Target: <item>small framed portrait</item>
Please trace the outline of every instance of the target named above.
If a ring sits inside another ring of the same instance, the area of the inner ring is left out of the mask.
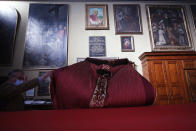
[[[171,5],[173,6],[167,5],[148,5],[146,6],[147,10],[149,24],[149,28],[151,41],[151,46],[153,51],[170,51],[193,50],[192,42],[191,39],[190,34],[189,27],[187,23],[184,6],[176,5]]]
[[[85,61],[86,58],[77,58],[77,63],[80,62]]]
[[[50,77],[47,78],[43,81],[40,82],[39,86],[35,88],[35,99],[51,99],[50,92]],[[39,75],[39,77],[44,75],[44,74],[48,72],[46,71],[40,71],[38,77]]]
[[[196,30],[196,5],[191,5],[190,8],[191,9],[192,17],[194,25],[194,29]]]
[[[107,5],[93,5],[87,4],[86,7],[86,28],[84,29],[89,30],[100,30],[109,29],[108,13],[108,9]]]
[[[134,52],[135,51],[134,47],[134,43],[133,36],[121,36],[121,51],[124,52]]]
[[[142,34],[142,27],[141,20],[140,5],[134,4],[121,4],[117,5],[113,5],[114,13],[115,29],[116,34]]]

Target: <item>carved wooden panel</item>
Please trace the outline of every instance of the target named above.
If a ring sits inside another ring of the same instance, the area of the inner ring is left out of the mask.
[[[183,68],[186,69],[191,69],[196,68],[196,60],[183,60]]]
[[[155,103],[158,104],[169,104],[169,89],[167,88],[168,86],[167,78],[165,70],[164,62],[160,61],[153,61],[152,64],[151,68],[152,72],[151,71],[153,78],[152,76],[153,81],[153,85],[156,89],[157,91],[157,98]]]
[[[186,101],[185,91],[183,87],[184,86],[183,84],[182,75],[183,75],[180,70],[180,63],[181,65],[180,61],[176,61],[172,60],[173,61],[165,61],[167,73],[168,74],[168,78],[170,93],[170,98],[172,103],[185,103]]]
[[[189,93],[190,97],[190,100],[194,102],[196,102],[196,69],[193,69],[189,70],[185,70],[187,85],[187,89]]]
[[[148,81],[150,81],[149,76],[148,63],[146,63],[142,65],[143,75]]]
[[[195,68],[196,70],[196,52],[192,51],[183,52],[179,51],[180,52],[146,52],[142,54],[139,58],[142,62],[143,67],[145,67],[145,69],[143,69],[144,75],[152,84],[156,89],[157,91],[157,96],[155,104],[170,104],[187,103],[192,101],[196,101],[196,71],[192,72],[188,71],[186,73],[186,80],[185,77],[185,71],[183,70]],[[145,65],[149,65],[147,67],[143,66]],[[188,87],[187,89],[186,83],[187,83]]]

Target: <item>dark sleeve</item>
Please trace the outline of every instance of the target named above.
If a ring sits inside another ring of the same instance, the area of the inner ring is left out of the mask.
[[[3,88],[3,84],[0,91],[0,97],[3,98],[7,98],[11,97],[15,95],[17,95],[28,90],[33,88],[39,85],[39,81],[36,77],[35,79],[33,79],[22,84],[18,86],[15,86],[11,84],[5,84]]]

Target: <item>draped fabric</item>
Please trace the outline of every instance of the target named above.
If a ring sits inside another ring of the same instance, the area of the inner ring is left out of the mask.
[[[58,110],[30,110],[26,111],[4,112],[0,112],[0,130],[3,131],[196,131],[196,103],[191,103],[187,104],[181,104],[159,105],[136,107],[110,108],[94,109],[80,109]]]
[[[88,58],[81,62],[65,67],[63,67],[53,71],[51,78],[51,86],[50,84],[51,95],[54,105],[57,109],[70,108],[78,108],[101,107],[115,107],[130,106],[149,105],[153,103],[156,95],[156,91],[149,82],[134,69],[131,62],[127,59],[103,60],[91,58]]]
[[[102,64],[100,68],[100,69],[97,70],[97,74],[99,75],[98,78],[95,89],[94,88],[94,92],[91,99],[89,107],[103,107],[104,105],[105,100],[106,98],[107,92],[107,88],[108,82],[111,76],[110,67],[109,65],[103,64]]]

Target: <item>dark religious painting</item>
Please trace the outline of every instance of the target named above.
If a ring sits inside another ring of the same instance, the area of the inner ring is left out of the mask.
[[[92,57],[99,57],[106,56],[106,49],[105,40],[105,36],[90,36],[89,39],[89,56]]]
[[[196,29],[196,5],[192,5],[190,6],[191,8],[192,16],[194,24],[194,28]]]
[[[173,6],[163,5],[147,5],[147,9],[149,24],[150,33],[151,37],[151,46],[153,51],[160,51],[189,50],[193,50],[190,35],[189,29],[185,16],[185,11],[183,6],[171,5]]]
[[[30,4],[29,12],[28,25],[26,34],[25,49],[23,65],[26,68],[56,68],[61,67],[67,65],[67,46],[68,24],[68,5],[64,4]]]
[[[131,52],[135,51],[134,47],[134,43],[133,36],[121,36],[121,51],[124,52]]]
[[[141,15],[140,11],[140,7],[139,5],[131,4],[127,4],[123,5],[113,5],[114,13],[115,28],[116,34],[141,34],[142,32]]]
[[[16,9],[13,8],[0,5],[0,65],[4,66],[11,65],[12,65],[13,61],[14,47],[16,31],[18,18],[18,14],[16,10]]]

